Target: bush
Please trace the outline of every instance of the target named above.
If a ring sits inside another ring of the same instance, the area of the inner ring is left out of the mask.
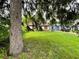
[[[9,34],[9,29],[10,23],[9,19],[2,17],[0,17],[0,41],[1,41],[7,38]]]

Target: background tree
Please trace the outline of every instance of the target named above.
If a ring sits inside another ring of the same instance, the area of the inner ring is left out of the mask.
[[[67,21],[66,23],[68,23],[69,22],[69,20],[71,21],[72,20],[72,17],[69,18],[69,15],[68,14],[71,13],[73,16],[76,16],[76,14],[77,12],[75,12],[76,10],[74,11],[75,14],[73,14],[73,9],[77,9],[77,11],[79,10],[77,8],[74,7],[74,8],[71,8],[71,5],[75,6],[76,5],[77,6],[78,4],[77,5],[76,4],[74,4],[76,0],[61,0],[59,1],[59,0],[33,0],[31,1],[31,0],[26,0],[24,1],[24,5],[26,5],[26,6],[24,6],[24,10],[25,11],[24,14],[28,14],[28,11],[31,15],[37,15],[38,18],[39,18],[38,14],[40,12],[40,14],[42,14],[42,17],[45,20],[55,19],[56,20],[57,17],[60,20],[61,23],[63,22],[64,23],[64,20],[63,19],[65,19]],[[70,8],[68,10],[66,9],[68,7]],[[73,17],[73,18],[75,18]],[[35,13],[36,12],[36,13]],[[34,13],[34,14],[33,13]],[[71,19],[70,18],[71,18]]]

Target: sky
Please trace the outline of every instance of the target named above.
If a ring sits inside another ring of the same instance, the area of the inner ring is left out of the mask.
[[[79,0],[76,1],[79,3]]]

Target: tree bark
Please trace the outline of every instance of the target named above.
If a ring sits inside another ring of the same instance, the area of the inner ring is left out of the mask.
[[[10,5],[10,12],[11,22],[10,35],[10,51],[9,51],[11,55],[16,56],[22,52],[23,46],[22,36],[21,32],[22,34],[21,29],[21,0],[11,0]]]

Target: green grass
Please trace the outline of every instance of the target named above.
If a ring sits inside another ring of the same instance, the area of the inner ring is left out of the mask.
[[[20,59],[79,59],[79,37],[74,34],[70,33],[62,32],[28,32],[23,34],[24,42],[24,52],[20,55]],[[9,59],[12,59],[12,57],[9,57]],[[0,57],[5,56],[3,55],[1,56],[0,54]]]
[[[27,47],[28,52],[26,53],[27,57],[27,59],[79,59],[79,37],[78,37],[75,35],[70,33],[60,32],[27,32],[29,33],[25,33],[24,36],[23,35],[25,41],[24,41],[26,49]]]

